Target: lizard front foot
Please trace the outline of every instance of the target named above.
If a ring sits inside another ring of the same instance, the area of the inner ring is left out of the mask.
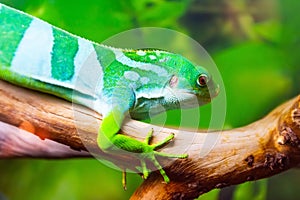
[[[140,157],[141,167],[140,169],[138,168],[142,173],[145,180],[148,176],[150,170],[147,168],[146,161],[147,160],[151,161],[160,173],[162,176],[165,182],[169,184],[170,180],[166,173],[158,161],[157,162],[156,156],[164,157],[169,158],[175,158],[184,159],[188,157],[188,155],[186,154],[171,154],[155,151],[158,149],[162,147],[168,143],[174,138],[174,134],[173,133],[171,134],[163,140],[158,143],[150,145],[150,142],[152,138],[153,134],[153,129],[151,129],[147,135],[147,136],[143,142],[146,146],[145,151],[141,153]]]

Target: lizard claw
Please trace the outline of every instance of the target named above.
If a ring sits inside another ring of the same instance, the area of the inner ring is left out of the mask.
[[[127,181],[127,176],[126,178],[127,173],[126,175],[126,169],[123,169],[122,174],[122,185],[124,190],[126,191],[127,189],[127,185],[126,187]]]

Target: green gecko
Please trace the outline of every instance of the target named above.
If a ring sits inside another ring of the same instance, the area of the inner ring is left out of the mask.
[[[157,49],[144,49],[136,50],[115,48],[92,42],[66,32],[32,16],[4,5],[0,3],[0,78],[17,85],[39,91],[51,94],[88,107],[102,114],[103,120],[98,132],[97,142],[101,150],[108,153],[121,149],[130,152],[139,153],[141,166],[136,166],[143,174],[143,178],[147,178],[149,171],[146,165],[146,160],[151,162],[159,170],[166,184],[170,181],[164,170],[157,160],[158,156],[170,158],[187,158],[188,154],[172,155],[156,151],[175,137],[173,133],[164,140],[156,144],[149,144],[152,134],[151,130],[144,142],[132,138],[118,133],[122,125],[124,117],[129,114],[133,119],[144,119],[148,117],[150,108],[155,114],[162,112],[161,105],[167,110],[173,109],[195,107],[209,102],[218,94],[218,86],[214,82],[210,74],[202,67],[195,65],[181,55]],[[194,103],[196,98],[199,103]]]

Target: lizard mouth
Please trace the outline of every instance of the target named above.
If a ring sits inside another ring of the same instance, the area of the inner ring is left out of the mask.
[[[203,92],[205,93],[200,93],[196,94],[192,92],[186,91],[182,92],[184,93],[188,96],[189,96],[192,98],[187,99],[184,104],[190,104],[192,105],[187,107],[192,107],[193,104],[195,106],[195,99],[191,99],[193,98],[197,98],[198,104],[198,106],[200,106],[211,102],[213,98],[214,98],[219,95],[220,89],[219,85],[217,85],[212,89],[207,88],[207,90]],[[193,97],[191,96],[195,96]]]
[[[214,87],[210,87],[206,88],[207,89],[203,91],[198,93],[184,90],[185,91],[179,91],[180,93],[188,95],[194,95],[198,98],[197,99],[202,101],[209,102],[219,94],[220,90],[220,89],[219,85],[215,85]]]
[[[214,97],[218,96],[218,95],[220,91],[220,86],[217,84],[213,90],[209,90],[210,95],[210,99],[214,98]]]

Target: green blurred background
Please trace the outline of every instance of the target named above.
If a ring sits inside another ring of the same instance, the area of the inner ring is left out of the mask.
[[[113,1],[103,0],[0,0],[1,2],[36,16],[72,33],[97,42],[101,42],[114,35],[133,28],[144,27],[160,27],[172,29],[186,34],[199,42],[208,52],[216,63],[224,81],[227,99],[227,113],[225,123],[225,128],[232,128],[248,124],[262,117],[282,102],[300,93],[300,68],[298,64],[300,60],[299,52],[300,42],[300,19],[299,15],[300,1],[292,0],[281,1],[277,0],[117,0]],[[128,199],[142,181],[138,175],[129,174],[127,191],[123,191],[121,184],[121,173],[102,165],[99,161],[90,159],[62,160],[40,160],[23,159],[19,160],[0,160],[0,199],[29,199],[33,200],[74,199]],[[266,181],[259,181],[226,188],[220,191],[215,190],[205,195],[199,199],[300,199],[299,186],[300,170],[291,170],[285,173],[270,178]],[[178,122],[177,112],[174,118],[168,118],[168,123],[174,125]],[[203,111],[205,116],[209,116],[209,106],[204,106]]]

